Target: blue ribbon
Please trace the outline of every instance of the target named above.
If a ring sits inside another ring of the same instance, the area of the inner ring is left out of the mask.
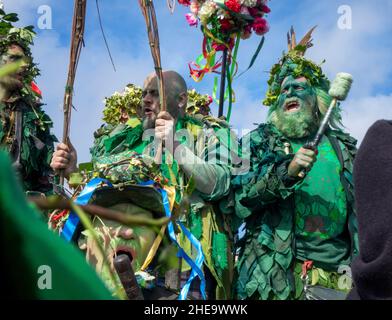
[[[80,205],[84,205],[88,204],[94,192],[97,188],[99,186],[103,183],[105,183],[111,187],[112,185],[108,180],[100,178],[94,178],[87,183],[85,187],[79,195],[75,201],[75,204]],[[75,212],[71,211],[67,220],[61,233],[61,237],[65,239],[66,241],[71,242],[73,239],[77,230],[78,226],[80,223],[80,219]]]
[[[181,228],[185,235],[190,241],[193,246],[197,249],[198,254],[194,262],[186,253],[176,240],[174,229],[172,221],[169,221],[168,226],[168,230],[170,239],[175,243],[179,250],[178,255],[179,258],[183,258],[192,268],[191,274],[183,288],[181,290],[178,300],[186,300],[189,290],[191,284],[194,278],[197,276],[201,279],[200,287],[200,291],[204,300],[206,300],[206,296],[205,289],[206,286],[204,274],[202,270],[204,259],[204,255],[202,249],[201,243],[193,236],[179,220],[177,222]],[[165,211],[166,216],[170,218],[171,214],[167,193],[164,189],[158,189],[162,196],[163,204]]]
[[[206,295],[205,291],[206,285],[204,274],[202,270],[204,259],[201,243],[179,220],[177,222],[187,238],[189,239],[191,243],[196,249],[198,254],[194,262],[191,257],[189,257],[177,241],[175,236],[174,227],[172,221],[169,221],[168,226],[169,237],[179,249],[178,257],[183,259],[188,263],[192,270],[190,276],[181,291],[178,300],[186,300],[190,286],[195,277],[197,276],[201,279],[200,287],[200,291],[204,300],[206,300]],[[88,204],[95,190],[103,183],[104,183],[111,187],[113,186],[108,180],[100,178],[95,178],[88,182],[83,190],[74,202],[78,205],[84,205]],[[72,241],[77,228],[80,222],[80,220],[76,213],[72,212],[71,211],[62,231],[61,236],[68,241]],[[171,216],[170,206],[166,190],[157,188],[162,197],[163,206],[165,211],[165,215],[170,218]],[[153,180],[142,183],[139,184],[143,186],[150,186],[154,184]]]

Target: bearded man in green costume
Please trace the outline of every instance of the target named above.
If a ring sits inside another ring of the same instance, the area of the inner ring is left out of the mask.
[[[232,182],[235,198],[235,215],[246,222],[246,233],[239,243],[240,251],[236,271],[235,294],[240,299],[337,299],[345,297],[340,291],[348,291],[351,285],[342,270],[347,271],[353,256],[357,254],[357,230],[353,202],[352,167],[357,142],[340,128],[340,108],[335,109],[327,130],[317,150],[306,149],[306,144],[312,140],[332,99],[328,94],[329,82],[318,65],[304,58],[304,53],[311,45],[312,29],[298,45],[289,36],[289,52],[272,68],[267,97],[264,104],[270,106],[266,125],[262,124],[242,140],[250,139],[250,151],[251,167],[248,173],[235,177]],[[300,174],[304,169],[307,174],[303,179]]]
[[[121,163],[126,165],[110,171],[109,180],[116,183],[130,180],[134,183],[142,182],[127,173],[136,168],[134,161],[142,155],[146,158],[153,159],[158,149],[156,142],[164,141],[165,147],[159,169],[160,181],[174,191],[173,215],[189,228],[194,237],[200,241],[205,260],[204,273],[207,280],[207,298],[230,298],[230,290],[232,264],[230,242],[227,235],[222,217],[215,213],[212,202],[224,196],[229,192],[230,180],[229,159],[223,158],[229,152],[218,152],[227,148],[228,140],[233,138],[228,127],[219,121],[212,121],[211,117],[193,117],[186,114],[187,100],[187,90],[185,80],[175,71],[165,71],[164,76],[167,104],[167,111],[161,112],[160,107],[157,77],[152,73],[145,81],[142,94],[142,119],[138,121],[137,117],[130,117],[121,130],[111,132],[106,136],[100,137],[97,141],[99,145],[92,148],[94,168],[98,170],[107,167],[108,163]],[[52,168],[56,170],[64,169],[67,177],[76,171],[76,152],[72,147],[60,144],[52,159]],[[180,274],[174,270],[163,270],[167,288],[181,289],[175,283],[180,281],[180,287],[184,285],[190,274],[190,268],[186,262],[177,261],[171,265],[181,269]],[[177,233],[177,241],[188,255],[195,258],[198,253],[183,233]],[[190,298],[196,299],[200,298],[198,281],[190,290]],[[169,259],[177,259],[173,251]],[[215,134],[222,128],[225,134]],[[151,163],[146,166],[152,168]],[[170,278],[175,281],[166,281]],[[209,160],[216,161],[211,164]],[[144,261],[140,261],[135,267]]]
[[[33,62],[30,47],[33,43],[34,32],[32,27],[20,28],[14,28],[11,22],[19,20],[16,14],[6,14],[0,9],[1,26],[0,31],[0,66],[5,66],[14,63],[20,64],[18,70],[0,79],[0,147],[9,152],[12,158],[14,167],[18,172],[25,191],[31,191],[43,193],[48,193],[53,189],[49,180],[52,172],[49,164],[54,150],[53,143],[57,140],[50,132],[52,121],[41,108],[39,89],[31,89],[36,86],[31,82],[40,73]]]

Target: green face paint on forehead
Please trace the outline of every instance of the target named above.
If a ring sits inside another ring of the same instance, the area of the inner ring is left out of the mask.
[[[278,107],[282,107],[287,99],[292,98],[296,98],[303,101],[307,101],[316,95],[312,87],[304,77],[295,79],[293,76],[288,76],[283,82],[278,100]]]

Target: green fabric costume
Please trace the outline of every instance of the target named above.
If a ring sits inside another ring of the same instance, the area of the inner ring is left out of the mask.
[[[352,167],[355,150],[355,140],[345,133],[333,130],[328,133],[328,139],[324,139],[320,148],[321,160],[304,180],[289,177],[287,173],[288,164],[293,160],[295,150],[300,145],[283,137],[272,124],[263,124],[243,139],[250,138],[251,154],[251,171],[245,175],[237,176],[232,182],[235,195],[236,215],[246,221],[246,234],[240,244],[240,256],[237,267],[237,279],[235,291],[238,298],[283,299],[298,297],[303,289],[298,277],[292,277],[296,260],[313,260],[315,266],[329,272],[337,272],[337,266],[349,263],[353,254],[357,254],[357,233],[356,220],[353,205]],[[331,179],[337,172],[339,179],[326,182],[331,188],[324,193],[326,185],[309,185],[316,179]],[[332,187],[337,187],[336,191],[337,199],[332,197]],[[292,146],[290,153],[286,154],[287,142]],[[334,165],[338,158],[339,164],[335,169]],[[347,227],[346,216],[349,222]],[[329,251],[333,246],[335,250]]]
[[[1,272],[3,280],[2,285],[2,294],[8,299],[112,299],[111,295],[97,276],[92,268],[87,265],[82,255],[73,247],[48,230],[46,224],[38,211],[28,205],[20,186],[17,182],[8,157],[5,152],[0,151],[0,236],[2,257]],[[42,280],[43,285],[52,285],[46,289],[40,289],[38,285],[42,276],[48,276],[51,280]],[[51,273],[39,271],[41,266],[50,267]]]
[[[52,172],[50,165],[51,158],[54,150],[54,143],[58,140],[49,132],[52,127],[52,122],[48,115],[43,111],[39,102],[39,95],[32,91],[32,81],[39,75],[39,71],[33,60],[30,47],[32,45],[35,34],[33,26],[29,26],[24,28],[18,28],[14,27],[13,23],[18,21],[17,14],[13,13],[7,14],[2,10],[0,10],[0,47],[1,63],[7,64],[14,60],[3,61],[11,45],[19,45],[23,50],[26,60],[25,72],[23,74],[23,87],[12,92],[9,92],[9,98],[0,102],[0,149],[6,150],[10,154],[13,161],[19,160],[15,167],[18,167],[19,175],[25,191],[39,192],[47,194],[51,192],[52,186],[49,177]],[[21,148],[18,150],[16,127],[16,113],[22,112],[21,129]]]
[[[216,299],[226,299],[230,298],[233,265],[230,242],[222,216],[215,212],[214,201],[228,194],[230,182],[230,170],[228,165],[214,164],[217,182],[212,193],[207,195],[193,189],[187,194],[185,203],[182,200],[186,190],[192,189],[191,184],[190,180],[185,175],[176,161],[171,165],[165,164],[166,153],[161,168],[164,177],[168,179],[170,185],[176,186],[176,202],[175,207],[178,209],[186,204],[185,214],[181,213],[179,217],[180,221],[189,228],[196,238],[201,241],[206,265],[217,282]],[[146,150],[151,150],[148,145],[150,141],[142,141],[143,130],[142,125],[136,118],[132,118],[125,124],[103,126],[95,134],[95,142],[93,148],[91,148],[92,160],[95,167],[100,164],[118,161],[122,154],[125,158],[133,151],[141,154]],[[227,125],[211,117],[198,118],[186,116],[177,122],[175,130],[187,129],[194,137],[195,143],[194,147],[195,153],[201,158],[214,156],[223,148],[228,148],[229,141],[233,138]],[[185,237],[179,237],[180,244],[188,254],[195,257],[196,253],[189,242]],[[197,139],[196,135],[202,131],[206,136],[204,140]],[[218,135],[213,134],[222,128],[226,134]],[[182,271],[186,271],[190,269],[184,261]],[[212,129],[209,134],[205,134],[207,129]],[[222,163],[226,159],[221,158]],[[153,156],[148,151],[148,155]]]
[[[232,182],[236,216],[244,220],[246,224],[246,234],[238,243],[239,255],[236,271],[235,295],[241,299],[303,299],[309,291],[305,292],[304,286],[316,286],[344,291],[351,289],[340,285],[343,274],[338,273],[339,267],[347,266],[358,252],[357,222],[354,207],[352,172],[353,162],[356,151],[356,140],[340,129],[341,119],[339,107],[334,108],[329,119],[329,126],[318,148],[317,160],[304,179],[288,175],[288,168],[298,150],[313,138],[323,117],[326,113],[332,99],[328,92],[330,85],[320,66],[304,57],[306,49],[312,46],[312,28],[297,45],[294,29],[288,35],[289,51],[272,67],[268,90],[264,104],[270,106],[267,121],[242,139],[244,145],[249,145],[250,170],[243,175],[236,176]],[[230,208],[230,202],[225,201],[226,207]],[[300,161],[293,164],[299,166]]]
[[[40,104],[35,102],[35,98],[32,93],[26,96],[19,94],[14,95],[8,102],[0,103],[0,115],[1,119],[0,126],[0,140],[1,148],[9,152],[14,160],[18,157],[15,153],[15,126],[12,120],[14,110],[21,110],[23,113],[23,124],[22,143],[19,174],[25,191],[30,191],[39,192],[47,194],[51,192],[52,188],[50,180],[50,176],[52,172],[50,165],[51,158],[54,151],[54,144],[57,140],[55,136],[51,134],[50,130],[52,126],[52,122],[48,115],[41,109]]]

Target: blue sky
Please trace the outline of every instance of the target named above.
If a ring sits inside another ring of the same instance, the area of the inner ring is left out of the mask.
[[[337,72],[348,72],[354,75],[354,84],[347,101],[342,104],[344,124],[349,132],[361,141],[368,127],[378,119],[392,117],[392,0],[319,0],[271,0],[269,5],[272,10],[268,18],[271,29],[267,35],[264,47],[253,68],[232,84],[237,98],[231,122],[234,128],[239,130],[255,128],[254,123],[260,123],[265,120],[267,109],[262,103],[267,87],[268,71],[286,49],[286,33],[292,24],[295,28],[299,39],[314,25],[319,25],[314,34],[314,47],[308,50],[307,56],[318,63],[326,59],[323,69],[330,79],[334,78]],[[89,161],[89,148],[93,142],[93,131],[100,126],[103,106],[102,100],[116,91],[121,91],[127,83],[142,84],[144,77],[154,69],[148,44],[144,20],[136,0],[99,0],[105,30],[117,69],[113,71],[101,34],[94,0],[88,0],[85,42],[76,78],[74,104],[77,109],[72,118],[71,139],[77,149],[80,163]],[[48,5],[52,10],[52,30],[36,30],[38,34],[33,51],[42,73],[37,82],[43,92],[46,111],[54,121],[54,132],[61,140],[63,119],[62,104],[69,60],[69,47],[73,8],[73,0],[3,0],[6,10],[19,13],[22,25],[31,24],[36,26],[40,15],[36,12],[41,5]],[[161,43],[162,66],[166,69],[174,69],[183,75],[189,87],[204,93],[211,93],[214,75],[207,75],[201,83],[196,83],[190,78],[187,64],[201,53],[202,34],[199,29],[188,27],[184,15],[188,9],[177,5],[173,16],[169,11],[164,0],[155,0]],[[260,40],[254,34],[251,39],[241,42],[238,59],[240,71],[246,68]],[[352,30],[339,30],[337,23],[340,16],[337,9],[342,5],[349,5],[352,11]],[[215,115],[217,110],[216,104],[213,108]]]

